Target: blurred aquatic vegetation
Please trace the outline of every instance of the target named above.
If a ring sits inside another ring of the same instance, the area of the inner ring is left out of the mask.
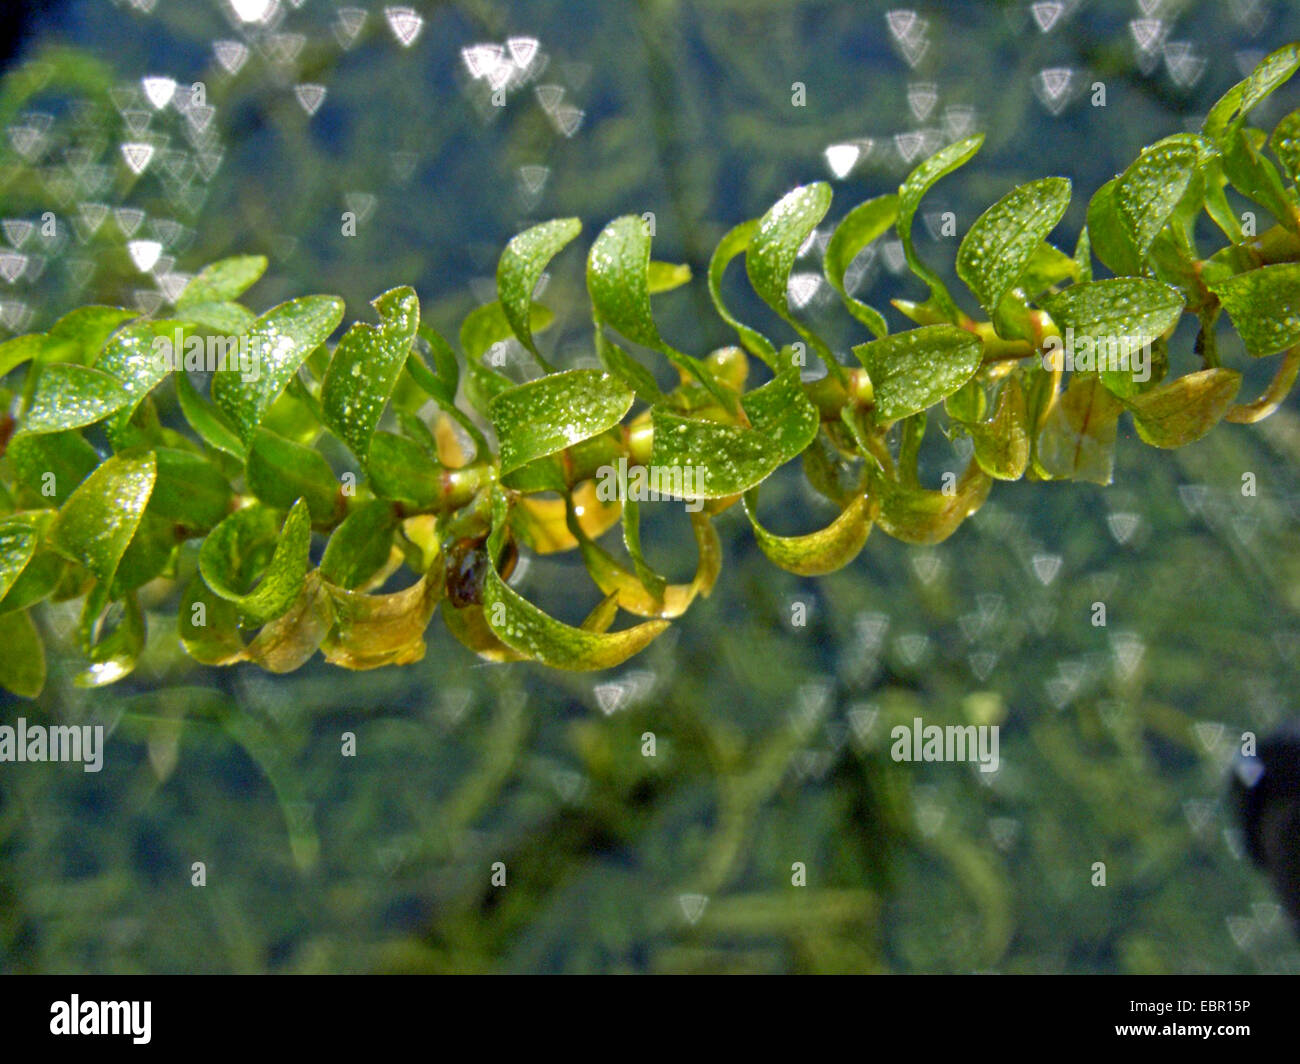
[[[1251,896],[1220,806],[1222,774],[1237,730],[1280,718],[1295,592],[1284,549],[1295,517],[1285,409],[1259,425],[1259,439],[1223,431],[1154,462],[1119,438],[1117,464],[1141,474],[1081,504],[1079,493],[1020,501],[1018,487],[999,492],[952,542],[902,550],[879,538],[853,568],[815,581],[773,570],[735,509],[717,521],[737,588],[696,604],[673,642],[663,637],[614,679],[470,667],[434,646],[423,666],[369,673],[362,688],[312,670],[273,682],[242,666],[200,688],[176,650],[150,646],[125,687],[76,692],[61,661],[40,704],[54,718],[102,715],[137,761],[119,766],[137,799],[127,830],[94,779],[79,795],[30,770],[1,812],[7,828],[6,888],[18,896],[4,953],[35,967],[507,969],[998,970],[1296,969],[1294,950],[1262,886]],[[943,766],[898,766],[888,756],[888,727],[923,712],[931,720],[1003,721],[1005,768],[992,781]],[[205,854],[240,877],[215,891],[177,889],[177,873]],[[802,477],[776,475],[764,485],[765,513],[810,506]],[[727,167],[752,205],[789,178],[763,165]],[[370,769],[349,784],[337,744],[343,727],[356,731]],[[529,586],[561,588],[576,574],[572,566],[535,558]],[[1271,485],[1243,510],[1240,474],[1254,469]],[[1092,859],[1107,860],[1113,886],[1099,891],[1087,882]],[[648,150],[637,120],[626,120],[620,149]],[[683,25],[682,12],[646,4],[659,29]],[[1115,631],[1085,621],[1093,601],[1106,600]],[[806,861],[813,887],[791,890],[791,862]],[[639,754],[645,731],[668,737],[655,760]],[[641,182],[646,169],[620,150],[621,178]],[[444,322],[471,305],[465,297],[433,304]],[[490,866],[504,860],[512,891],[492,890]],[[786,165],[804,165],[816,146],[792,147]],[[790,626],[792,602],[810,607],[807,626]],[[708,248],[678,258],[704,274]],[[1007,107],[1036,107],[1029,94],[1006,92]],[[567,300],[558,277],[546,297],[562,311]],[[680,536],[646,545],[665,558]],[[921,451],[919,471],[936,473],[935,454]],[[180,942],[157,933],[162,926],[187,928]],[[1259,631],[1259,618],[1282,618],[1278,631]],[[928,40],[946,39],[932,15]],[[297,895],[310,916],[282,903]],[[897,48],[918,47],[904,28]]]

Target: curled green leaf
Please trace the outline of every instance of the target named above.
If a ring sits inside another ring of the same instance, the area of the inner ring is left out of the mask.
[[[549,375],[499,393],[491,401],[490,412],[500,445],[500,471],[505,475],[536,459],[555,453],[617,425],[633,404],[636,395],[612,375],[597,370],[579,369]]]
[[[220,260],[205,267],[189,281],[177,301],[178,312],[195,305],[236,300],[264,274],[268,264],[266,257],[259,255],[239,255]]]
[[[247,446],[269,409],[313,350],[325,341],[341,321],[344,305],[337,297],[320,295],[305,297],[280,304],[257,318],[247,333],[249,369],[227,368],[216,373],[212,382],[212,400],[233,423],[242,442]]]
[[[541,356],[533,339],[530,318],[533,294],[550,260],[581,233],[581,222],[576,218],[564,218],[541,223],[517,235],[508,243],[499,260],[497,271],[497,285],[499,301],[515,336],[537,358],[544,369],[550,372],[551,368]]]
[[[1069,384],[1048,412],[1036,445],[1036,458],[1043,471],[1051,477],[1085,480],[1104,485],[1110,483],[1113,475],[1114,449],[1118,417],[1123,408],[1120,403],[1095,375],[1071,375]]]
[[[244,659],[245,644],[239,633],[239,611],[233,603],[214,593],[200,575],[196,575],[184,590],[178,609],[178,635],[187,653],[200,664],[222,666],[233,664]]]
[[[770,367],[775,368],[777,364],[777,351],[774,345],[762,334],[739,321],[726,306],[721,296],[721,283],[727,267],[735,257],[746,251],[759,225],[759,220],[755,219],[740,224],[725,234],[716,247],[711,257],[708,272],[708,285],[712,301],[720,317],[735,330],[743,346],[752,354],[761,359]]]
[[[368,456],[371,438],[407,361],[419,322],[419,301],[413,289],[403,286],[384,293],[372,301],[381,321],[379,326],[358,322],[345,333],[336,347],[322,382],[320,400],[324,423],[364,462]]]
[[[649,273],[651,238],[647,222],[639,216],[626,215],[611,221],[599,235],[589,251],[587,266],[587,287],[599,329],[606,324],[631,341],[661,353],[684,374],[693,376],[729,409],[734,408],[735,396],[716,383],[708,367],[702,360],[676,350],[662,338],[654,321],[650,304]]]
[[[888,334],[888,325],[880,312],[850,295],[845,286],[845,274],[859,254],[893,225],[898,216],[899,198],[896,194],[885,194],[860,204],[848,213],[835,228],[827,245],[823,266],[827,280],[839,295],[847,310],[868,328],[878,339]]]
[[[373,577],[384,568],[391,554],[398,517],[392,504],[383,500],[373,500],[358,505],[333,532],[326,546],[320,565],[321,576],[332,585],[347,590],[361,589]]]
[[[988,422],[978,422],[968,425],[973,440],[975,459],[983,470],[996,479],[1017,480],[1024,474],[1030,458],[1030,440],[1026,402],[1019,378],[1011,375],[1001,385],[993,417]]]
[[[60,509],[48,533],[49,545],[65,558],[81,564],[104,585],[111,584],[119,564],[140,522],[153,490],[157,472],[156,457],[150,452],[139,456],[117,455],[106,460],[79,485]]]
[[[667,620],[651,620],[617,632],[596,632],[570,626],[558,621],[525,599],[506,584],[494,566],[488,566],[483,589],[483,618],[494,635],[511,649],[550,666],[575,671],[589,671],[613,667],[640,651],[669,626]],[[494,498],[493,531],[488,543],[489,556],[494,556],[500,551],[507,524],[505,498],[500,493]]]
[[[638,616],[648,618],[671,619],[682,615],[698,595],[709,596],[721,568],[722,548],[710,516],[702,511],[692,511],[690,515],[698,553],[697,570],[690,584],[670,584],[660,578],[655,586],[648,586],[638,571],[630,571],[586,535],[571,512],[568,526],[576,538],[588,572],[599,589],[606,594],[613,596],[618,606]]]
[[[21,698],[35,699],[44,688],[46,676],[46,660],[43,640],[27,612],[17,611],[0,615],[0,686]]]
[[[803,576],[818,576],[836,571],[854,560],[866,543],[873,521],[875,502],[865,495],[856,496],[828,526],[816,532],[793,536],[780,536],[769,532],[760,525],[757,518],[757,489],[744,494],[743,504],[760,548],[767,557],[782,569]]]
[[[133,403],[133,396],[116,377],[97,369],[73,364],[58,363],[45,366],[40,370],[30,404],[19,423],[23,433],[44,433],[57,432],[93,424]]]
[[[1300,263],[1280,263],[1236,274],[1209,286],[1219,299],[1245,344],[1249,354],[1257,357],[1273,354],[1300,343]]]
[[[979,508],[988,496],[992,483],[991,479],[973,459],[960,477],[951,472],[945,474],[946,487],[937,491],[900,484],[880,475],[873,476],[870,494],[879,505],[876,523],[887,535],[907,543],[925,545],[941,542],[951,536],[965,519]]]
[[[1004,297],[1019,280],[1047,236],[1061,220],[1070,201],[1071,185],[1066,178],[1050,177],[1019,186],[987,209],[971,226],[958,249],[956,264],[957,274],[976,296],[990,318],[995,316]]]
[[[797,321],[791,312],[788,300],[790,276],[800,250],[829,209],[832,198],[831,186],[823,181],[791,189],[761,217],[746,250],[745,264],[750,283],[759,296],[808,343],[813,347],[833,371],[838,371],[838,366],[825,344]]]
[[[322,646],[327,662],[358,670],[412,663],[423,658],[425,650],[424,632],[443,594],[444,578],[440,564],[405,590],[386,594],[368,594],[327,585],[328,593],[333,603],[334,624]]]
[[[927,409],[960,389],[979,369],[983,353],[980,338],[968,331],[951,325],[941,324],[921,327],[853,347],[854,352],[868,372],[874,395],[874,415],[878,421],[893,421]]]
[[[1239,391],[1242,378],[1239,372],[1217,367],[1213,367],[1185,375],[1128,399],[1125,404],[1132,413],[1139,436],[1145,443],[1162,448],[1176,448],[1200,439],[1222,420]]]
[[[816,436],[820,415],[803,392],[797,368],[791,367],[763,386],[745,395],[741,403],[753,427],[749,428],[681,415],[660,407],[652,408],[653,438],[651,466],[679,478],[685,486],[688,470],[694,490],[685,489],[687,497],[709,499],[738,494],[758,484],[780,466],[800,453]]]
[[[948,145],[925,160],[912,170],[899,189],[897,228],[907,262],[912,272],[929,286],[933,298],[952,322],[958,320],[959,312],[941,278],[921,261],[914,248],[912,237],[912,226],[916,212],[925,193],[939,180],[968,162],[983,145],[984,134],[976,134]]]
[[[264,506],[247,507],[230,515],[204,541],[199,554],[200,573],[211,590],[236,606],[240,613],[254,623],[264,623],[288,611],[301,590],[308,566],[311,530],[309,511],[305,500],[297,500],[280,529],[277,525],[274,511]],[[273,543],[274,547],[269,560],[262,567],[268,549]]]

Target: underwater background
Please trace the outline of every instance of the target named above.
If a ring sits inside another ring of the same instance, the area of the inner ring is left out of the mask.
[[[131,676],[93,691],[76,687],[75,611],[49,609],[50,682],[35,704],[4,695],[2,714],[111,727],[103,772],[39,763],[0,766],[0,971],[11,972],[1181,972],[1300,972],[1300,950],[1264,879],[1246,861],[1226,796],[1227,770],[1244,730],[1262,734],[1290,718],[1300,646],[1300,419],[1293,401],[1259,426],[1227,425],[1177,452],[1144,447],[1122,427],[1113,485],[998,483],[984,508],[939,547],[908,547],[875,532],[855,563],[830,577],[803,580],[767,562],[737,507],[718,520],[725,560],[716,591],[627,666],[594,675],[479,662],[434,619],[421,663],[354,674],[315,661],[289,676],[195,666],[181,650],[164,596],[151,604],[149,648]],[[833,181],[832,222],[861,200],[894,189],[913,164],[951,139],[985,130],[982,153],[925,198],[917,250],[949,278],[959,237],[942,235],[945,210],[965,223],[1018,182],[1061,173],[1076,187],[1058,242],[1072,248],[1090,194],[1155,138],[1197,126],[1209,105],[1268,51],[1300,36],[1300,8],[1283,0],[1070,0],[881,3],[874,0],[377,0],[67,0],[32,6],[0,82],[0,337],[42,328],[81,302],[159,308],[180,277],[225,254],[265,253],[272,265],[249,299],[258,310],[305,292],[341,293],[355,319],[378,292],[409,282],[444,335],[493,292],[496,257],[512,234],[545,217],[581,216],[587,243],[616,214],[655,212],[655,258],[691,264],[696,280],[655,304],[662,332],[698,355],[732,340],[708,300],[703,278],[716,240],[801,182]],[[889,730],[920,715],[929,723],[1000,724],[1000,768],[893,762]],[[591,325],[579,254],[551,268],[544,297],[558,317],[542,348],[563,366],[591,356]],[[763,509],[774,532],[819,528],[829,511],[792,467],[769,481]],[[857,295],[878,307],[921,293],[890,243],[855,265]],[[581,617],[592,603],[569,601],[577,557],[529,558],[522,587],[559,616]],[[647,524],[647,551],[673,578],[689,576],[689,525],[675,507]],[[845,352],[860,340],[806,254],[803,308]],[[53,240],[23,230],[67,192],[78,206]],[[743,320],[784,328],[732,273],[727,293]],[[1259,108],[1264,127],[1300,103],[1292,85]],[[202,83],[202,107],[167,107],[166,78],[180,96]],[[164,258],[142,270],[127,243],[148,238]],[[922,470],[934,478],[948,442],[929,435]],[[490,885],[492,863],[506,863],[508,886]],[[189,884],[194,861],[206,863],[207,886]],[[1242,497],[1242,473],[1255,473],[1258,495]],[[1095,601],[1107,603],[1107,626],[1090,623]],[[4,255],[25,260],[10,282]]]

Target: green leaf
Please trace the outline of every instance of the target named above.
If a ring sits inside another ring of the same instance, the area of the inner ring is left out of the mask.
[[[331,586],[327,588],[334,607],[335,624],[322,646],[326,661],[352,669],[367,669],[412,663],[422,659],[425,651],[424,633],[444,590],[443,571],[439,568],[426,574],[409,588],[391,594],[371,595]]]
[[[601,591],[614,597],[616,604],[627,611],[644,618],[671,619],[683,615],[697,596],[710,594],[721,568],[722,547],[709,515],[702,511],[691,511],[690,516],[697,547],[698,558],[695,576],[689,584],[670,584],[660,578],[648,584],[638,573],[630,571],[589,538],[578,522],[572,506],[568,515],[568,526],[578,545],[592,580]],[[593,630],[606,631],[608,624]]]
[[[750,240],[745,259],[747,275],[756,293],[831,365],[834,360],[825,345],[798,322],[790,310],[788,301],[789,281],[793,266],[801,248],[829,210],[832,198],[830,186],[824,181],[792,189],[764,214]]]
[[[976,296],[990,318],[995,315],[1003,299],[1024,272],[1047,236],[1061,220],[1070,201],[1071,185],[1066,178],[1050,177],[1020,186],[996,202],[973,223],[959,247],[956,262],[957,274]]]
[[[640,536],[640,503],[633,493],[629,493],[623,504],[623,534],[624,546],[632,560],[635,573],[643,589],[656,598],[662,599],[667,588],[667,580],[653,569],[645,559]],[[572,518],[576,522],[576,514]]]
[[[658,386],[652,374],[638,361],[607,338],[598,323],[592,337],[599,360],[605,369],[634,391],[637,397],[650,404],[666,402],[667,398]]]
[[[72,566],[52,550],[38,546],[36,553],[20,574],[0,604],[0,613],[8,613],[25,609],[41,601],[52,594],[60,585]],[[51,511],[43,511],[51,520],[55,514]]]
[[[236,337],[246,333],[256,320],[255,315],[240,304],[228,301],[215,302],[190,303],[177,310],[188,323],[227,337]]]
[[[96,423],[133,402],[133,397],[116,378],[99,370],[79,365],[58,363],[47,365],[40,370],[30,405],[20,420],[21,433],[44,433],[57,432]]]
[[[209,589],[201,576],[196,575],[183,593],[178,609],[178,635],[187,653],[198,662],[205,665],[222,666],[233,664],[244,659],[245,646],[239,632],[239,612],[235,604],[217,595]]]
[[[721,293],[721,283],[727,267],[736,256],[746,251],[759,224],[759,220],[755,219],[736,226],[723,236],[711,256],[708,273],[708,286],[713,303],[720,317],[735,330],[744,348],[774,369],[777,365],[777,352],[775,347],[764,335],[737,320],[724,303]]]
[[[361,588],[387,564],[392,550],[394,532],[397,526],[397,515],[392,504],[384,500],[373,500],[359,504],[330,536],[320,563],[321,576],[330,584],[350,591]]]
[[[0,616],[0,685],[20,698],[34,699],[42,692],[46,678],[46,662],[43,641],[27,612],[10,612]]]
[[[326,459],[315,449],[280,437],[264,429],[258,429],[253,438],[247,461],[246,474],[248,487],[256,497],[274,509],[289,510],[299,498],[305,501],[314,523],[328,522],[339,515],[343,502],[339,483]]]
[[[411,287],[399,287],[380,295],[372,302],[382,322],[378,327],[358,322],[347,331],[336,346],[321,387],[321,408],[325,425],[346,443],[362,462],[367,458],[371,438],[407,361],[419,322],[419,300]]]
[[[1117,204],[1116,189],[1119,180],[1117,176],[1101,186],[1090,201],[1086,221],[1091,247],[1101,262],[1118,275],[1133,275],[1141,272],[1141,258],[1127,223],[1121,215]]]
[[[860,253],[893,225],[898,215],[899,197],[894,194],[886,194],[860,204],[847,214],[836,227],[827,245],[823,266],[828,281],[840,296],[847,310],[878,338],[888,335],[888,326],[881,312],[850,295],[845,288],[844,279],[847,270]]]
[[[1079,234],[1073,258],[1076,266],[1075,280],[1082,282],[1089,282],[1093,280],[1092,257],[1092,245],[1087,225],[1085,225]]]
[[[75,309],[56,321],[45,335],[45,342],[41,356],[44,361],[88,364],[92,362],[110,336],[124,323],[138,317],[138,312],[117,307],[92,305]]]
[[[1256,357],[1269,355],[1300,343],[1300,265],[1296,263],[1281,263],[1246,271],[1208,286],[1219,299],[1245,344],[1248,353]]]
[[[509,648],[552,667],[576,671],[588,671],[614,667],[640,651],[669,626],[667,620],[650,620],[615,633],[589,631],[563,624],[526,600],[507,585],[493,566],[488,566],[483,591],[483,617],[494,635]],[[489,556],[495,557],[500,551],[507,526],[505,498],[499,492],[494,499],[493,531],[488,544]]]
[[[674,290],[686,284],[691,280],[692,274],[689,264],[675,264],[653,260],[648,264],[647,283],[649,294],[654,295]]]
[[[549,375],[499,393],[491,402],[490,412],[500,445],[500,471],[504,475],[536,459],[555,453],[617,425],[633,404],[635,395],[612,376],[596,370],[578,369]]]
[[[308,568],[311,532],[309,511],[305,500],[298,500],[290,511],[281,528],[277,528],[274,511],[259,505],[244,508],[227,517],[204,541],[199,554],[199,568],[204,580],[213,592],[234,604],[241,613],[255,623],[263,623],[286,612],[299,595]],[[255,587],[249,588],[256,574],[252,571],[270,544],[274,544],[274,551]]]
[[[43,333],[20,335],[0,343],[0,378],[18,366],[32,360],[41,360],[47,340]]]
[[[517,235],[508,243],[499,260],[497,271],[497,285],[499,301],[514,334],[548,372],[553,370],[540,354],[533,339],[530,321],[532,296],[549,261],[581,233],[581,222],[576,217],[549,221],[535,226]]]
[[[1024,474],[1030,458],[1030,440],[1027,409],[1023,390],[1017,376],[1011,376],[1006,379],[1001,386],[993,417],[988,422],[977,422],[969,426],[974,445],[975,459],[985,472],[996,479],[1017,480]]]
[[[1114,190],[1115,204],[1139,257],[1144,259],[1156,236],[1167,222],[1187,190],[1200,160],[1201,151],[1185,137],[1172,137],[1144,149],[1117,180]]]
[[[160,447],[154,450],[157,467],[157,476],[148,507],[149,512],[189,529],[204,530],[213,528],[228,515],[233,495],[230,485],[224,476],[203,456],[190,451]]]
[[[406,361],[406,368],[419,387],[428,393],[445,413],[455,420],[473,441],[476,451],[475,461],[485,459],[489,449],[485,439],[477,426],[456,404],[460,375],[459,363],[450,345],[436,332],[425,323],[421,323],[416,336],[427,344],[433,357],[435,368],[431,372],[418,351],[413,347]]]
[[[652,409],[653,439],[651,467],[678,470],[685,481],[685,470],[694,470],[697,485],[703,481],[694,497],[708,499],[737,494],[757,485],[778,467],[804,450],[818,433],[819,414],[802,390],[798,369],[792,366],[762,387],[745,395],[741,402],[753,428],[682,416],[659,406]]]
[[[258,255],[241,255],[227,258],[208,265],[190,280],[181,294],[176,305],[179,312],[197,304],[231,301],[236,300],[262,276],[268,265],[266,257]]]
[[[1176,326],[1184,306],[1183,294],[1176,288],[1148,278],[1126,277],[1073,285],[1043,301],[1062,335],[1048,337],[1043,348],[1046,358],[1059,360],[1060,368],[1100,372],[1104,385],[1116,395],[1127,396],[1140,390],[1138,373],[1151,373],[1157,355],[1150,346]],[[1067,354],[1074,360],[1072,366],[1065,363]]]
[[[616,618],[619,606],[619,597],[616,591],[606,596],[591,612],[579,626],[582,630],[587,631],[601,633],[607,632]]]
[[[152,452],[139,456],[116,455],[106,460],[77,487],[60,509],[49,531],[48,540],[52,548],[69,560],[80,563],[104,585],[111,584],[121,559],[139,524],[152,492],[157,472],[156,458]]]
[[[476,308],[468,314],[462,323],[459,334],[460,343],[470,365],[475,365],[498,344],[513,339],[515,334],[501,302],[492,302]],[[549,327],[554,321],[553,311],[541,304],[532,303],[530,311],[530,333],[535,334]]]
[[[1021,290],[1028,299],[1035,299],[1054,286],[1066,280],[1079,280],[1079,261],[1047,242],[1042,242],[1034,252],[1024,271],[1016,280],[1015,286]],[[1080,238],[1086,241],[1086,233]]]
[[[268,411],[311,352],[326,340],[340,322],[345,307],[337,297],[320,295],[305,297],[280,304],[258,317],[247,334],[250,356],[256,369],[247,381],[238,369],[226,369],[215,374],[212,383],[212,401],[232,421],[241,440],[247,445]]]
[[[448,600],[443,606],[441,614],[448,631],[461,643],[483,659],[494,662],[520,661],[527,660],[530,656],[512,649],[498,639],[488,625],[481,606],[471,605],[457,609]],[[613,617],[600,617],[607,620],[612,624]],[[608,614],[608,607],[602,612]]]
[[[1293,193],[1288,193],[1276,168],[1270,160],[1262,154],[1264,133],[1250,128],[1235,128],[1226,133],[1222,159],[1222,171],[1236,190],[1264,207],[1281,222],[1293,230],[1300,228],[1300,211],[1295,204]]]
[[[756,515],[757,489],[745,493],[743,504],[760,548],[767,557],[782,569],[803,576],[818,576],[833,572],[852,562],[864,546],[871,528],[875,503],[864,495],[856,496],[829,526],[816,532],[794,536],[778,536],[767,531],[759,523]]]
[[[1296,110],[1284,117],[1276,126],[1270,138],[1270,146],[1292,182],[1300,180],[1300,110]],[[0,365],[4,359],[0,357]]]
[[[84,688],[96,688],[116,682],[133,671],[144,647],[146,632],[143,613],[134,594],[125,594],[117,601],[110,601],[100,585],[86,598],[79,626],[83,648],[90,662],[89,666],[73,677],[74,685]]]
[[[40,537],[33,521],[27,518],[13,516],[0,520],[0,601],[4,598],[35,554]]]
[[[1123,407],[1097,377],[1090,375],[1072,375],[1068,385],[1048,414],[1037,442],[1036,457],[1043,470],[1052,477],[1081,479],[1104,485],[1110,483],[1113,473],[1114,448],[1118,417]]]
[[[299,594],[288,610],[265,625],[245,649],[243,658],[277,674],[292,672],[307,662],[322,645],[335,621],[334,603],[318,572],[313,571],[308,573]]]
[[[957,391],[979,370],[984,349],[979,338],[967,330],[942,324],[921,327],[854,347],[853,351],[867,370],[874,393],[874,413],[877,421],[893,421],[927,409]]]
[[[654,322],[651,309],[648,275],[651,250],[650,231],[644,219],[634,215],[626,215],[612,221],[599,235],[589,251],[587,266],[587,284],[598,327],[608,325],[630,340],[663,354],[680,372],[694,376],[728,409],[735,409],[735,396],[715,382],[707,365],[701,360],[676,350],[663,340]]]
[[[183,357],[184,333],[182,323],[168,320],[138,322],[124,326],[112,335],[95,361],[94,368],[115,377],[131,398],[116,415],[109,427],[109,435],[119,447],[118,438],[136,408],[148,393],[166,378]]]
[[[44,499],[48,498],[56,505],[62,505],[77,486],[98,466],[100,459],[95,449],[76,430],[36,435],[18,435],[11,442],[7,455],[12,463],[17,480]]]
[[[1188,374],[1128,399],[1125,404],[1132,413],[1139,436],[1147,443],[1160,448],[1176,448],[1201,438],[1221,420],[1238,393],[1242,378],[1239,372],[1216,367]]]
[[[175,374],[178,399],[182,413],[189,425],[207,445],[243,461],[246,455],[246,447],[226,418],[219,410],[200,396],[185,372]]]
[[[913,273],[928,284],[935,301],[952,321],[958,320],[959,311],[939,276],[921,261],[914,248],[912,238],[912,225],[916,212],[925,193],[941,178],[951,173],[970,160],[983,145],[984,134],[977,134],[947,146],[919,164],[906,178],[899,190],[897,229],[903,247],[906,260]]]
[[[117,599],[162,575],[167,568],[177,549],[178,541],[175,526],[168,520],[146,510],[120,561],[109,589],[110,597]]]
[[[1261,60],[1247,77],[1230,88],[1210,109],[1203,127],[1205,134],[1217,140],[1231,126],[1239,126],[1254,108],[1293,76],[1300,67],[1300,46],[1292,42],[1276,50]]]
[[[371,444],[368,471],[371,487],[376,494],[384,498],[408,503],[417,508],[424,508],[434,505],[443,495],[442,467],[428,458],[418,443],[406,437],[381,431],[374,434]]]
[[[870,495],[876,499],[879,505],[876,523],[884,533],[903,542],[924,545],[939,543],[951,536],[965,519],[979,508],[987,498],[992,481],[973,459],[962,476],[956,479],[950,490],[934,491],[896,483],[882,476],[873,476]]]
[[[944,409],[952,419],[959,422],[972,423],[982,419],[987,408],[987,399],[983,384],[977,376],[972,378],[963,386],[944,400]]]
[[[441,395],[447,403],[454,403],[458,386],[460,373],[459,362],[449,343],[426,322],[421,322],[417,330],[417,336],[427,344],[434,359],[434,371],[441,384]]]

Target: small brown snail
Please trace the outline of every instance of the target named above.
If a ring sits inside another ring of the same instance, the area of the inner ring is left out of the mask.
[[[446,550],[446,591],[449,600],[457,609],[472,605],[482,605],[483,588],[490,562],[485,538],[462,538],[454,541]],[[498,571],[503,579],[508,579],[514,569],[518,559],[518,551],[513,539],[507,538],[498,561]]]

